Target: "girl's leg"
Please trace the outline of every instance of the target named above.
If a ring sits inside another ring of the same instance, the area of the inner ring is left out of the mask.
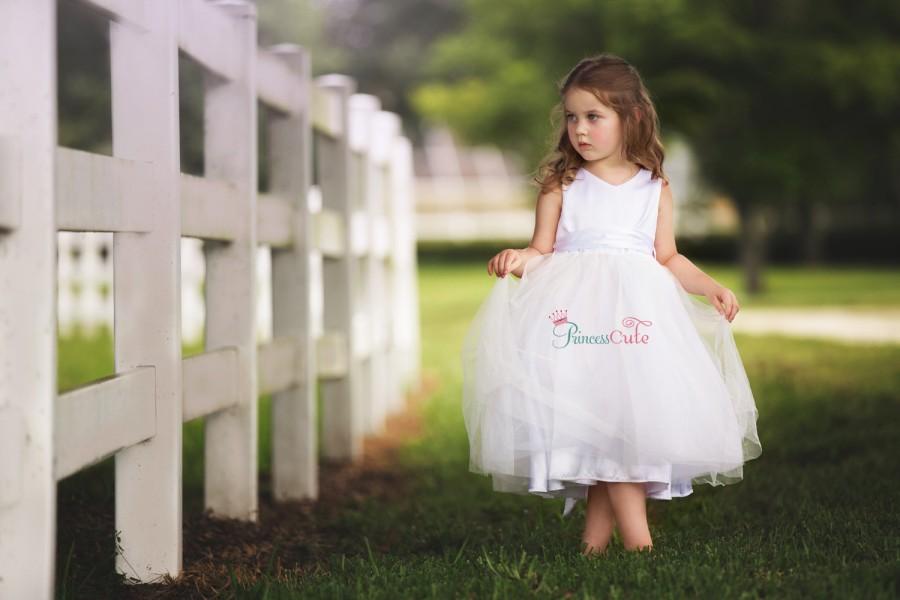
[[[646,491],[643,482],[607,482],[607,488],[608,494],[624,546],[626,550],[645,548],[652,549],[652,542],[646,516]]]
[[[588,554],[595,552],[603,553],[606,549],[615,525],[615,518],[609,496],[606,487],[606,482],[601,481],[589,487],[586,511],[586,521],[582,538],[583,547],[582,554]]]

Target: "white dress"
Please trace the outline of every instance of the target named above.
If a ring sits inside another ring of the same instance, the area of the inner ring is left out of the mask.
[[[648,499],[668,499],[690,495],[693,484],[723,485],[741,481],[745,462],[760,455],[755,401],[727,319],[714,308],[688,293],[670,270],[656,261],[654,246],[661,182],[645,168],[621,185],[613,185],[581,168],[564,193],[554,252],[530,259],[520,280],[511,274],[498,279],[474,316],[464,340],[461,357],[463,373],[462,408],[469,441],[471,471],[491,476],[496,491],[566,498],[564,517],[579,499],[587,499],[588,486],[600,481],[644,481]]]

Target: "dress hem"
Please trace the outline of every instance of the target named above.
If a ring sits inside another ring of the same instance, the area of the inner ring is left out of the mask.
[[[587,500],[588,488],[600,482],[620,483],[625,482],[646,484],[645,489],[647,499],[662,500],[669,500],[688,496],[693,493],[692,481],[680,481],[672,482],[655,479],[651,480],[623,479],[603,479],[583,477],[585,478],[561,479],[549,480],[547,485],[542,487],[530,485],[527,491],[531,494],[548,499],[565,498],[565,505],[562,516],[567,516],[571,511],[578,500]]]

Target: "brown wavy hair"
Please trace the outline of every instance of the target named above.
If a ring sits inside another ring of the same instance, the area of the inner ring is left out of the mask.
[[[555,126],[549,142],[556,147],[541,160],[533,180],[543,193],[572,182],[577,171],[586,162],[569,141],[565,116],[564,97],[569,90],[577,88],[593,93],[601,102],[616,112],[622,125],[623,143],[623,155],[627,160],[651,171],[651,178],[661,177],[668,184],[668,180],[663,171],[664,151],[659,135],[659,119],[649,94],[637,70],[623,58],[608,52],[581,59],[558,84],[559,102],[551,109],[551,123]]]

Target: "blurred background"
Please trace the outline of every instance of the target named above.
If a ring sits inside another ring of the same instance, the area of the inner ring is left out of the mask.
[[[651,507],[651,525],[669,547],[680,548],[684,568],[642,578],[642,570],[599,571],[558,565],[566,582],[607,578],[650,595],[721,596],[727,588],[777,595],[789,589],[820,597],[886,597],[896,590],[897,475],[900,452],[900,191],[900,1],[770,0],[633,0],[258,0],[259,44],[294,42],[312,50],[313,74],[345,73],[403,119],[404,133],[414,141],[423,364],[438,387],[429,399],[423,435],[395,467],[416,474],[415,506],[375,504],[354,514],[344,552],[363,556],[345,585],[355,590],[354,578],[392,581],[391,551],[402,554],[411,575],[402,589],[464,570],[470,561],[422,564],[412,557],[446,546],[463,552],[469,533],[487,541],[497,565],[506,565],[503,549],[547,555],[578,536],[573,525],[554,520],[559,507],[540,498],[507,498],[490,492],[490,482],[466,472],[468,448],[460,410],[459,348],[469,322],[493,283],[485,264],[498,250],[527,245],[533,231],[536,190],[530,180],[539,160],[553,147],[550,107],[557,101],[557,84],[580,58],[605,51],[620,54],[639,69],[659,113],[666,156],[664,169],[673,182],[678,250],[738,295],[742,309],[732,324],[760,411],[761,458],[747,466],[745,483],[722,490],[702,489],[683,502]],[[111,134],[106,22],[71,0],[59,0],[59,145],[110,154]],[[182,171],[202,175],[202,81],[191,61],[182,60],[180,72]],[[60,340],[60,385],[66,388],[111,370],[111,342],[65,337]],[[466,593],[489,594],[538,585],[530,576],[494,578],[475,555]],[[200,507],[202,442],[185,437],[186,511]],[[391,540],[387,553],[373,557],[355,536]],[[326,573],[307,580],[334,592]],[[716,571],[699,576],[712,555]],[[269,450],[261,436],[263,473]]]
[[[423,256],[462,255],[483,258],[504,246],[525,246],[532,232],[536,190],[529,182],[539,159],[551,148],[553,132],[548,111],[557,98],[556,84],[579,58],[604,50],[622,55],[640,70],[659,112],[666,154],[665,170],[673,181],[679,249],[693,260],[737,264],[745,291],[756,296],[768,290],[767,267],[841,265],[896,266],[900,256],[900,74],[900,6],[895,2],[864,0],[849,10],[843,2],[648,1],[608,2],[517,0],[267,0],[258,2],[260,46],[291,41],[312,49],[314,75],[339,71],[357,79],[359,90],[379,96],[384,108],[403,115],[405,132],[416,143],[417,227]],[[104,21],[71,2],[60,2],[60,145],[99,151],[112,144],[107,70],[95,68],[108,52]],[[183,171],[202,172],[200,79],[184,59],[181,80]]]

